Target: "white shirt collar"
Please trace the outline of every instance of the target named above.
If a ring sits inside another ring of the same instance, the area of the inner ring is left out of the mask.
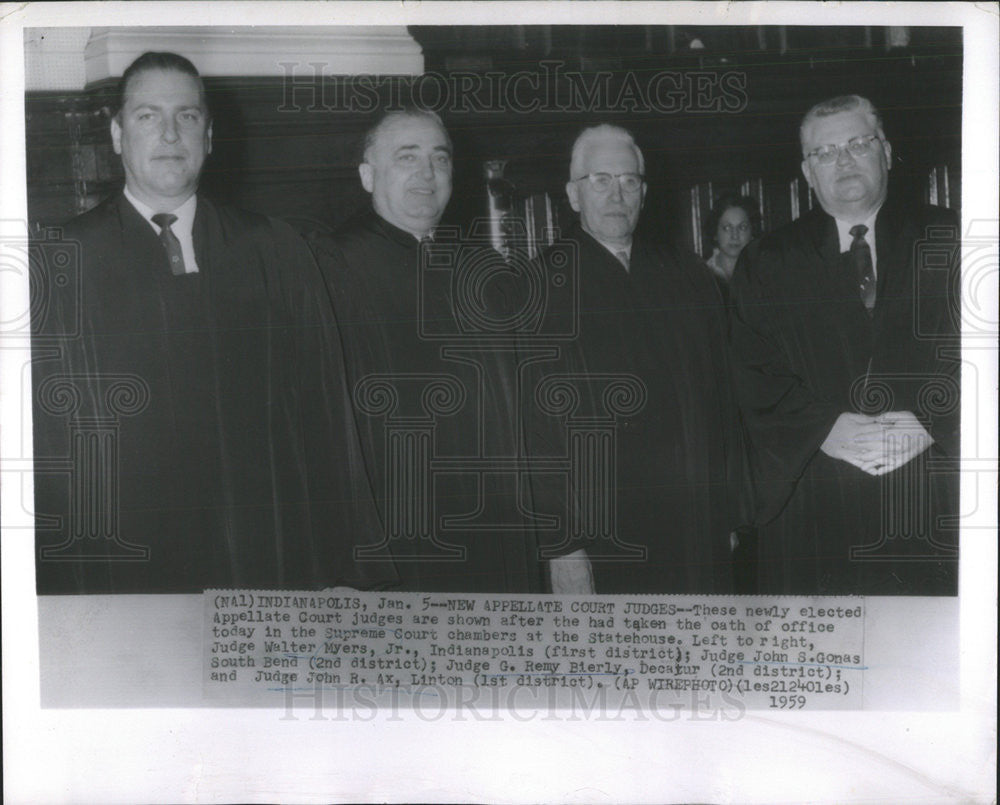
[[[199,270],[195,257],[193,238],[193,225],[197,204],[197,194],[192,194],[185,202],[175,209],[169,212],[178,218],[171,226],[171,230],[175,235],[180,243],[185,265],[186,273],[194,273]],[[147,222],[158,236],[161,230],[159,226],[152,221],[152,216],[162,211],[153,209],[135,197],[126,186],[124,190],[125,197]]]
[[[852,220],[836,219],[840,249],[841,253],[849,251],[853,237],[850,233],[851,229],[858,224],[862,224],[866,226],[867,230],[864,237],[874,252],[875,220],[878,212],[877,210],[864,220]]]

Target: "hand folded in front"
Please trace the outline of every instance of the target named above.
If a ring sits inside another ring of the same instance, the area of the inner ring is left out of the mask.
[[[839,416],[820,449],[833,458],[845,461],[871,475],[878,476],[891,472],[907,463],[925,450],[933,443],[933,439],[916,417],[909,411],[892,411],[875,417],[845,412]]]

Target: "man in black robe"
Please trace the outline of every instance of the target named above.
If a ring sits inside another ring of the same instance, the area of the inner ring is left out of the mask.
[[[604,124],[583,131],[574,144],[567,193],[581,223],[541,256],[540,270],[551,288],[575,284],[574,293],[552,294],[546,329],[567,338],[550,342],[558,348],[553,360],[538,360],[529,367],[523,395],[529,456],[536,465],[555,468],[532,472],[535,505],[540,513],[559,518],[549,534],[543,554],[550,559],[551,585],[555,593],[723,593],[732,590],[730,534],[738,522],[736,488],[741,445],[726,353],[724,312],[718,291],[694,255],[633,237],[646,192],[642,155],[628,131]],[[542,348],[546,339],[535,336],[526,341],[525,353]]]
[[[198,592],[207,587],[306,588],[381,585],[396,578],[385,556],[355,562],[353,548],[377,541],[378,517],[363,465],[345,384],[339,337],[318,270],[305,244],[285,225],[255,214],[218,206],[196,194],[200,171],[211,146],[211,124],[200,77],[191,62],[172,53],[146,53],[122,76],[120,107],[111,124],[113,146],[123,159],[126,189],[68,224],[58,242],[38,245],[44,255],[60,247],[77,258],[67,275],[79,270],[79,283],[62,284],[54,273],[35,286],[34,354],[37,574],[40,593]]]
[[[959,395],[958,297],[953,289],[958,219],[950,211],[887,198],[892,152],[877,112],[867,99],[847,95],[817,105],[805,117],[801,126],[802,170],[822,207],[754,243],[743,253],[732,284],[735,303],[732,332],[738,391],[751,435],[758,496],[761,592],[807,594],[955,594],[957,590],[957,482]]]
[[[512,343],[498,343],[490,327],[496,313],[463,283],[480,272],[490,275],[501,260],[495,252],[436,230],[452,190],[452,144],[439,118],[432,113],[409,110],[385,114],[366,134],[359,176],[373,202],[330,237],[317,237],[311,242],[327,282],[340,325],[362,442],[385,526],[384,545],[394,555],[403,590],[473,592],[534,592],[540,589],[540,575],[525,518],[518,505],[514,413]]]

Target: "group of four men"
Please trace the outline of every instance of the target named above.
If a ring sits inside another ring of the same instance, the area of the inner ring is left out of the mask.
[[[822,208],[750,246],[733,280],[734,303],[727,312],[704,266],[682,251],[633,238],[646,192],[643,155],[626,130],[603,124],[583,131],[573,148],[566,194],[580,221],[551,251],[520,267],[449,243],[437,229],[452,191],[452,143],[438,116],[419,110],[387,113],[367,134],[358,174],[373,203],[333,234],[302,239],[285,224],[215,204],[196,192],[213,131],[201,79],[191,62],[173,53],[145,53],[125,71],[110,135],[125,169],[125,190],[64,227],[64,239],[79,245],[83,293],[37,307],[34,377],[38,585],[41,592],[181,592],[215,587],[312,588],[343,585],[421,590],[583,593],[731,593],[734,533],[748,524],[760,529],[758,591],[765,593],[947,594],[956,592],[955,543],[938,525],[958,508],[953,476],[934,463],[957,455],[957,409],[925,390],[958,377],[948,272],[922,270],[914,244],[955,222],[947,211],[893,205],[886,199],[891,150],[877,113],[865,99],[850,95],[813,108],[802,123],[803,171]],[[514,311],[497,340],[441,339],[465,303],[479,300],[487,323]],[[541,333],[515,314],[540,289],[553,336]],[[462,254],[450,286],[424,282],[438,258]],[[500,280],[480,298],[461,283],[464,264]],[[68,472],[44,459],[69,455]],[[555,276],[569,293],[547,293]],[[46,513],[61,538],[46,534]]]

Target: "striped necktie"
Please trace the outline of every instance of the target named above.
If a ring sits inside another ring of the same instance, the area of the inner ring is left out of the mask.
[[[151,220],[160,227],[160,239],[166,251],[172,274],[176,276],[184,275],[186,271],[181,245],[179,240],[171,229],[171,225],[177,221],[177,216],[167,213],[159,213],[152,216]]]
[[[875,304],[876,286],[870,246],[864,237],[868,230],[867,226],[859,224],[848,230],[853,237],[850,247],[850,253],[857,273],[860,295],[867,312],[871,316]]]

